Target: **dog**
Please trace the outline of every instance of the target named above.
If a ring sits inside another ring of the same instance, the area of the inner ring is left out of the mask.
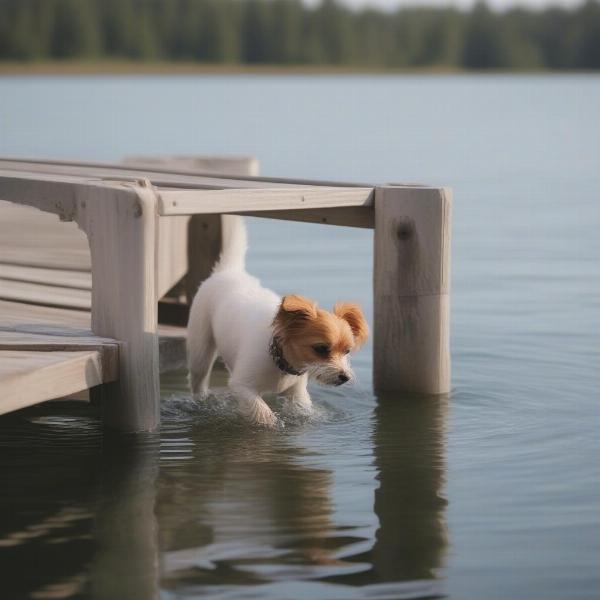
[[[201,284],[192,303],[187,332],[188,365],[190,386],[195,399],[201,399],[207,396],[211,370],[217,357],[221,357],[229,372],[228,386],[238,401],[239,411],[251,423],[271,427],[276,424],[276,417],[260,394],[271,392],[284,395],[296,410],[309,413],[313,405],[307,387],[309,377],[325,385],[339,386],[355,378],[347,356],[365,342],[368,336],[368,326],[360,306],[353,303],[337,303],[331,312],[319,308],[314,301],[299,295],[280,296],[262,286],[259,280],[245,271],[247,236],[243,217],[229,216],[223,218],[223,249],[210,277]]]

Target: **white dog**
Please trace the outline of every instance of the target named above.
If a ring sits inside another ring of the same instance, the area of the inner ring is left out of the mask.
[[[354,378],[347,355],[361,345],[368,337],[368,328],[360,306],[349,303],[336,304],[332,313],[321,309],[312,300],[296,295],[281,297],[261,286],[260,282],[245,271],[245,256],[247,248],[247,235],[242,217],[227,216],[222,254],[210,277],[201,284],[192,304],[188,326],[188,361],[191,389],[196,399],[207,395],[210,374],[217,355],[221,356],[230,373],[229,386],[238,400],[241,413],[253,423],[269,426],[275,425],[276,417],[260,395],[269,392],[285,394],[300,410],[309,411],[312,403],[307,388],[308,377],[313,377],[323,384],[340,385]]]

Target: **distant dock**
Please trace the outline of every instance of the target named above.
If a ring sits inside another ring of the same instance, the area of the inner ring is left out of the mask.
[[[363,185],[256,177],[257,163],[249,158],[139,157],[118,165],[0,158],[0,414],[85,390],[103,404],[105,425],[123,431],[153,431],[159,424],[159,373],[185,365],[185,326],[188,305],[198,285],[210,272],[227,232],[228,213],[345,226],[375,228],[374,296],[374,382],[376,389],[433,394],[448,393],[450,386],[449,343],[449,302],[451,195],[447,189],[410,185]]]

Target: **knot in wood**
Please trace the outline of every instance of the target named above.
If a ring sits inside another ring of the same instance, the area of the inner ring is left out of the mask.
[[[409,240],[413,236],[415,231],[414,222],[408,221],[402,221],[397,224],[396,231],[397,238],[401,241]]]
[[[138,200],[136,200],[136,201],[133,208],[133,214],[135,218],[138,218],[142,216],[143,212],[143,208],[142,203]]]

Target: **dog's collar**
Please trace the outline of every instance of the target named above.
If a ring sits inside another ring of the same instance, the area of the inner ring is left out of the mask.
[[[271,340],[269,347],[269,353],[277,367],[286,374],[299,376],[305,373],[305,370],[297,370],[284,358],[282,349],[278,338],[275,335]]]

